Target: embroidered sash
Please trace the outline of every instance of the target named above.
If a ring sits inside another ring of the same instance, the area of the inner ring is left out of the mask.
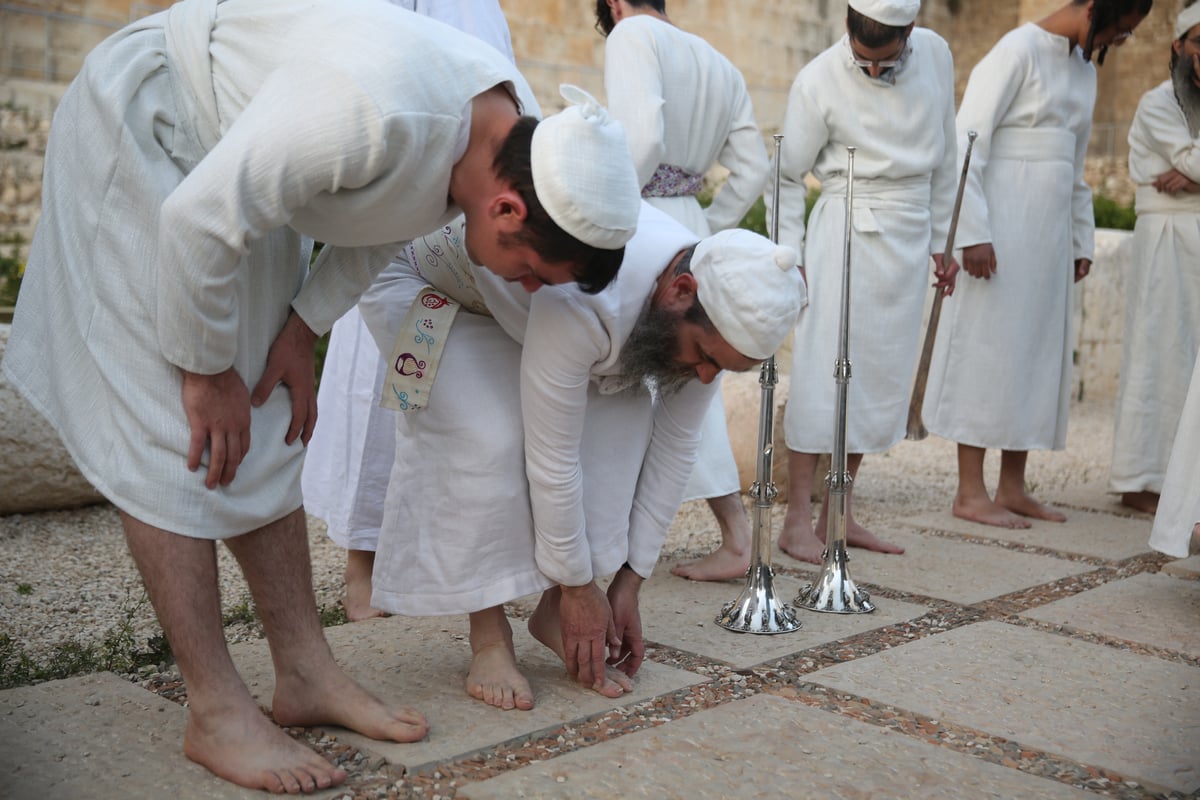
[[[667,164],[659,164],[655,172],[641,191],[641,197],[676,197],[696,195],[702,187],[703,181],[703,175],[689,172],[678,166]]]

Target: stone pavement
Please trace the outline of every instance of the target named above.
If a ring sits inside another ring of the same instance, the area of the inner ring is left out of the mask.
[[[469,656],[465,618],[385,619],[327,629],[334,651],[350,672],[378,694],[419,705],[434,726],[426,741],[409,745],[378,743],[336,728],[323,732],[364,752],[372,772],[320,797],[621,798],[720,798],[735,797],[943,798],[1200,797],[1200,556],[1176,562],[1147,550],[1148,518],[1123,514],[1101,490],[1087,487],[1049,495],[1071,515],[1066,524],[1038,523],[1022,532],[965,523],[944,512],[895,517],[873,526],[909,550],[902,558],[852,550],[851,574],[878,605],[873,615],[798,613],[804,627],[774,637],[730,633],[712,622],[723,604],[737,597],[743,582],[693,583],[671,576],[664,564],[643,590],[644,625],[651,652],[631,695],[614,702],[572,685],[556,661],[515,622],[518,650],[539,700],[532,712],[494,710],[468,698],[461,688]],[[186,709],[114,675],[101,674],[0,692],[0,798],[238,798],[262,795],[222,783],[183,757],[179,747]],[[273,681],[264,642],[234,645],[238,665],[260,701],[269,703]],[[787,603],[817,569],[778,554],[776,588]],[[510,606],[514,617],[526,616],[533,606],[527,599]]]

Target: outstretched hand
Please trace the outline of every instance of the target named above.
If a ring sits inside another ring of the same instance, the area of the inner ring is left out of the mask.
[[[622,568],[614,577],[607,591],[607,595],[612,612],[615,631],[620,643],[616,646],[610,645],[607,663],[632,678],[644,660],[645,649],[639,610],[638,592],[643,579],[631,569]]]
[[[306,446],[315,428],[317,413],[315,381],[314,347],[317,337],[293,310],[269,351],[265,369],[251,396],[251,401],[255,407],[261,406],[278,384],[283,383],[290,391],[292,410],[291,422],[284,441],[290,445],[299,437]]]
[[[560,603],[560,621],[563,641],[565,662],[568,672],[581,684],[599,691],[604,686],[606,679],[605,659],[607,647],[620,645],[606,594],[593,582],[577,587],[563,586]]]
[[[218,485],[227,485],[234,479],[237,470],[250,447],[250,399],[245,383],[233,367],[212,376],[183,371],[182,400],[191,433],[187,464],[189,470],[196,471],[200,466],[205,447],[210,446],[209,464],[205,482],[206,488],[213,489]]]

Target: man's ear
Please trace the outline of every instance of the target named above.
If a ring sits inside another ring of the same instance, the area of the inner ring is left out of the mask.
[[[510,188],[504,188],[494,195],[488,204],[487,209],[488,215],[496,225],[497,229],[506,232],[514,232],[520,229],[528,215],[528,209],[518,192]]]
[[[679,313],[685,312],[692,306],[697,293],[697,282],[693,274],[686,272],[673,277],[667,288],[663,302],[665,307]]]

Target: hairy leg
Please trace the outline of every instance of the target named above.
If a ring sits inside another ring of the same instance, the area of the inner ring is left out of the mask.
[[[308,792],[342,783],[347,773],[295,741],[263,715],[230,659],[222,625],[214,542],[190,538],[155,528],[122,512],[121,516],[127,541],[188,689],[189,713],[184,739],[184,754],[222,778],[249,788],[288,793]]]
[[[1056,522],[1066,522],[1067,516],[1051,506],[1039,502],[1029,494],[1025,482],[1025,473],[1028,451],[1002,451],[1000,475],[995,500],[996,504],[1021,516]]]
[[[856,522],[853,517],[852,509],[853,489],[863,458],[863,454],[849,454],[847,460],[848,469],[851,479],[846,496],[846,545],[873,551],[892,554],[904,554],[904,548],[882,539]],[[823,534],[827,531],[829,500],[826,492],[826,501],[822,504],[816,530],[822,532],[822,539],[827,541],[827,536]]]
[[[559,610],[561,590],[556,586],[544,591],[537,606],[528,623],[528,629],[533,637],[552,650],[566,664],[566,653],[562,638]],[[604,683],[596,691],[609,698],[616,698],[632,690],[633,685],[628,676],[608,665]]]
[[[732,493],[721,497],[710,498],[707,502],[719,524],[722,540],[720,546],[710,554],[698,560],[679,564],[672,568],[672,574],[694,580],[718,580],[743,577],[750,565],[751,527],[748,515],[743,505],[740,493]]]
[[[999,527],[1017,529],[1031,527],[1029,522],[991,499],[984,483],[984,463],[986,449],[967,445],[958,444],[959,483],[952,510],[954,515],[963,519]]]
[[[344,603],[348,619],[353,622],[387,615],[384,611],[371,607],[372,579],[375,551],[348,549],[347,560],[344,576],[346,588]]]
[[[795,559],[816,564],[821,564],[824,548],[824,526],[814,529],[812,517],[812,481],[819,458],[818,454],[804,453],[788,450],[788,504],[783,527],[778,542],[779,549]]]
[[[1152,514],[1156,513],[1160,497],[1159,493],[1148,490],[1122,493],[1121,503],[1127,507],[1140,512]]]
[[[255,601],[268,640],[275,669],[276,686],[273,701],[273,715],[278,723],[289,726],[340,725],[376,739],[404,742],[418,741],[428,733],[428,723],[420,713],[408,707],[382,703],[349,678],[334,660],[323,633],[316,610],[303,508],[258,530],[226,541],[242,568]]]
[[[527,680],[518,669],[512,637],[512,630],[502,606],[496,606],[470,614],[470,642],[473,656],[465,687],[470,696],[499,708],[528,710],[534,706],[533,693]]]

